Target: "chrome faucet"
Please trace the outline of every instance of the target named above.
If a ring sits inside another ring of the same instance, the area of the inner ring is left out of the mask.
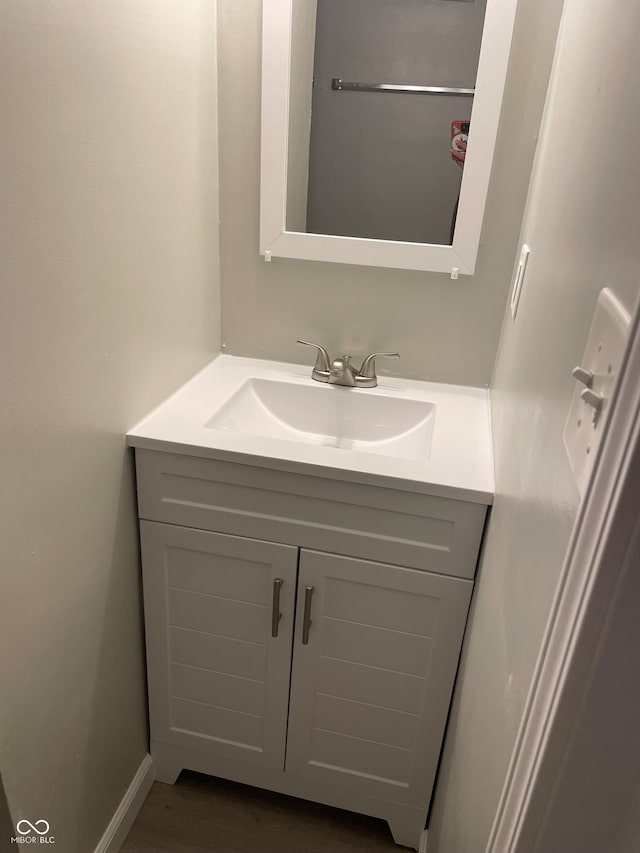
[[[360,370],[356,370],[351,364],[351,356],[345,355],[331,360],[326,349],[317,344],[297,339],[296,343],[316,348],[317,352],[315,364],[312,370],[312,380],[349,387],[364,387],[369,388],[377,386],[377,376],[375,370],[375,361],[376,357],[399,358],[399,352],[384,352],[374,353],[366,357],[362,363]]]

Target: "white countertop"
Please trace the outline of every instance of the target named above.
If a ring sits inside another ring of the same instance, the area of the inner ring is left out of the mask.
[[[431,402],[436,406],[430,452],[424,460],[406,459],[327,446],[249,435],[205,426],[243,384],[253,378],[312,384],[310,365],[296,365],[223,355],[218,357],[127,433],[129,446],[237,462],[339,480],[385,486],[484,504],[492,504],[494,489],[493,461],[488,390],[484,389],[424,382],[379,376],[377,389],[345,389],[344,393],[396,397]]]

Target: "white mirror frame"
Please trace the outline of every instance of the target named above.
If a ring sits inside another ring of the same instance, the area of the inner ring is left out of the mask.
[[[426,244],[287,231],[286,224],[290,68],[293,0],[263,0],[263,41],[260,251],[268,262],[273,256],[348,264],[450,273],[452,278],[474,274],[508,63],[517,0],[487,0],[485,19],[471,118],[472,128],[465,163],[453,245]]]

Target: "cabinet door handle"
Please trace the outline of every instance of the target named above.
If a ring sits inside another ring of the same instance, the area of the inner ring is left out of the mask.
[[[278,637],[279,622],[282,616],[280,609],[280,591],[284,581],[280,578],[275,578],[273,582],[272,618],[271,635],[273,638]]]
[[[302,644],[307,645],[309,641],[309,631],[312,623],[311,616],[312,597],[314,592],[314,586],[306,586],[305,589],[304,612],[303,620],[302,639]]]

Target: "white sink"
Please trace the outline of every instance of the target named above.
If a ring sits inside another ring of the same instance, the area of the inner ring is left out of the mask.
[[[377,454],[406,459],[425,460],[429,456],[436,406],[431,402],[374,394],[364,390],[311,382],[306,385],[260,378],[252,378],[247,380],[205,424],[207,428],[246,435],[331,447],[345,450]]]
[[[230,462],[351,482],[389,486],[467,501],[490,502],[494,488],[488,390],[381,376],[377,388],[354,389],[313,382],[309,365],[296,365],[220,355],[128,433],[129,444],[137,448],[206,457],[225,463]]]

